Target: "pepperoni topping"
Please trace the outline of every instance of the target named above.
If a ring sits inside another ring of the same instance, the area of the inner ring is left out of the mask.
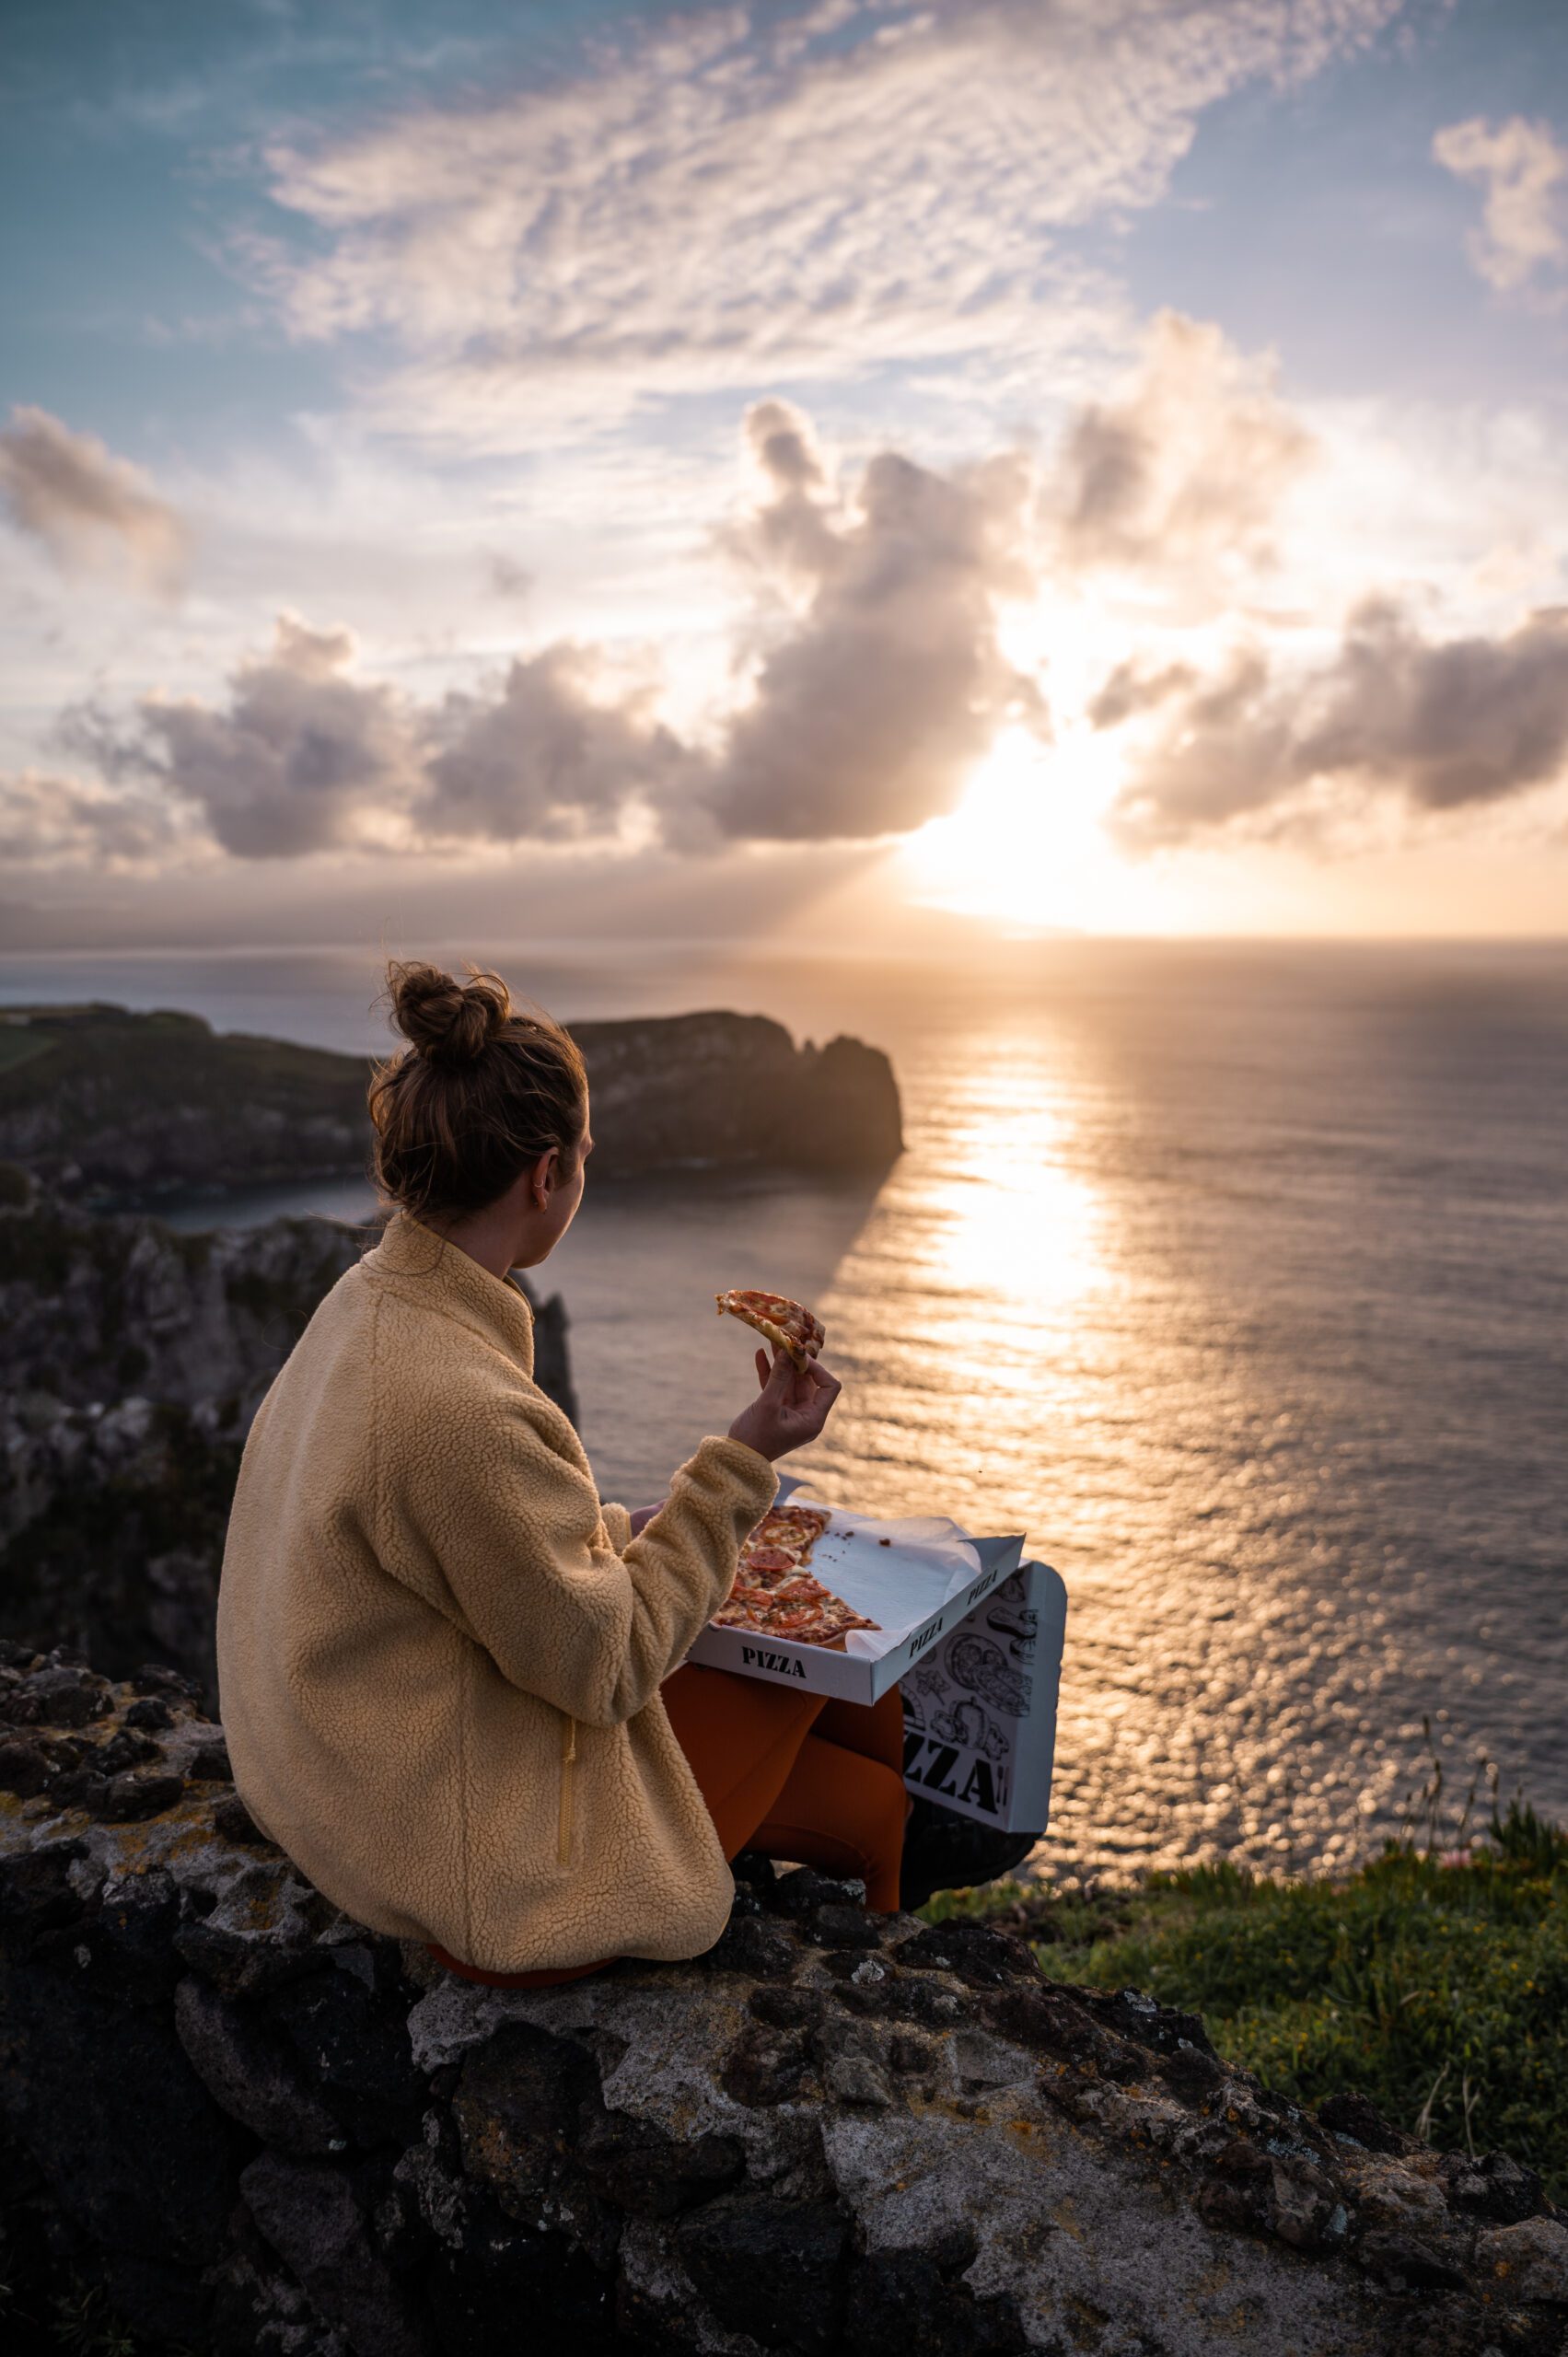
[[[733,1289],[714,1296],[720,1313],[727,1311],[756,1326],[760,1320],[786,1339],[794,1351],[808,1355],[819,1353],[825,1339],[825,1330],[814,1314],[801,1305],[775,1294],[758,1289]]]
[[[840,1643],[850,1628],[877,1629],[878,1623],[857,1612],[804,1568],[803,1560],[830,1518],[826,1509],[785,1506],[772,1508],[745,1543],[732,1593],[714,1618],[716,1625],[740,1628],[801,1643],[830,1645]],[[786,1542],[779,1546],[766,1543],[774,1537]]]
[[[789,1573],[796,1568],[796,1557],[784,1548],[764,1545],[748,1549],[745,1558],[745,1567],[751,1574]]]

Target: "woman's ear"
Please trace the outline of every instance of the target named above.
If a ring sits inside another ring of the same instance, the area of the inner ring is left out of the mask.
[[[545,1207],[557,1178],[558,1149],[552,1145],[537,1159],[533,1167],[529,1185],[530,1200],[540,1208]]]

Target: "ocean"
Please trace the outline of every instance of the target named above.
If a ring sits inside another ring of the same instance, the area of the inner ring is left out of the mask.
[[[536,1283],[564,1297],[585,1437],[604,1494],[647,1504],[704,1432],[723,1431],[755,1383],[747,1331],[713,1310],[719,1287],[762,1284],[814,1306],[844,1389],[824,1438],[789,1466],[865,1512],[948,1514],[974,1531],[1028,1530],[1028,1551],[1057,1566],[1070,1595],[1051,1825],[1036,1864],[1063,1881],[1225,1857],[1283,1871],[1333,1868],[1398,1829],[1436,1751],[1452,1794],[1484,1759],[1541,1809],[1568,1819],[1568,946],[1286,945],[1007,941],[966,964],[897,964],[628,943],[607,954],[486,945],[473,951],[563,1019],[728,1007],[774,1016],[802,1039],[849,1031],[890,1052],[903,1096],[907,1152],[879,1184],[691,1170],[597,1187]],[[0,1001],[94,997],[190,1008],[230,1028],[354,1050],[385,1049],[376,963],[363,951],[0,959]],[[354,1182],[182,1208],[184,1222],[260,1218],[281,1207],[359,1217],[369,1190]]]

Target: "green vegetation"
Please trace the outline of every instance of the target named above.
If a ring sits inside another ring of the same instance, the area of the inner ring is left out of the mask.
[[[1217,2049],[1309,2107],[1352,2087],[1365,2092],[1391,2122],[1432,2143],[1477,2154],[1499,2147],[1540,2173],[1558,2200],[1568,2197],[1568,1831],[1546,1822],[1517,1798],[1500,1810],[1493,1779],[1490,1819],[1478,1837],[1466,1831],[1475,1792],[1458,1823],[1442,1829],[1440,1769],[1423,1794],[1424,1819],[1344,1878],[1274,1881],[1224,1864],[1149,1877],[1131,1891],[1051,1894],[1013,1883],[939,1895],[922,1912],[932,1922],[957,1913],[996,1919],[1028,1940],[1046,1975],[1057,1980],[1148,1990],[1164,2003],[1202,2013]]]
[[[50,2303],[54,2321],[53,2346],[77,2352],[79,2357],[134,2357],[142,2345],[120,2317],[100,2289],[77,2273],[73,2277],[67,2290],[53,2296]]]
[[[91,1267],[95,1293],[116,1283],[124,1258],[124,1239],[109,1225],[73,1220],[46,1196],[27,1205],[28,1217],[0,1221],[0,1285],[22,1284],[48,1294],[61,1295],[71,1279],[80,1278],[86,1264]],[[0,1164],[0,1172],[15,1167]]]
[[[0,1020],[0,1073],[45,1054],[53,1042],[48,1032],[18,1020]]]
[[[366,1102],[369,1060],[245,1034],[215,1034],[204,1019],[172,1009],[140,1015],[109,1004],[13,1009],[0,1027],[0,1154],[25,1149],[28,1161],[44,1176],[74,1165],[90,1188],[182,1183],[241,1184],[362,1166],[369,1138]]]
[[[35,2351],[62,2350],[76,2357],[143,2357],[156,2350],[160,2357],[198,2357],[183,2341],[149,2340],[132,2330],[105,2293],[80,2268],[51,2259],[31,2219],[18,2212],[14,2223],[0,2208],[0,2331],[16,2357],[32,2357]]]

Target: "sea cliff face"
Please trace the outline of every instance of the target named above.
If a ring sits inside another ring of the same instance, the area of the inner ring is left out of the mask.
[[[0,1647],[0,2172],[11,2244],[12,2318],[41,2313],[67,2269],[154,2344],[241,2357],[514,2357],[517,2351],[818,2357],[1558,2357],[1568,2316],[1568,2221],[1516,2162],[1423,2148],[1351,2096],[1313,2116],[1216,2054],[1200,2020],[1141,1994],[1051,1982],[1023,1943],[991,1926],[868,1914],[862,1887],[742,1857],[731,1923],[711,1951],[689,1964],[622,1963],[583,1982],[535,1991],[477,1987],[343,1915],[258,1831],[233,1789],[221,1727],[202,1717],[187,1683],[157,1667],[111,1682],[73,1655]]]
[[[900,1104],[891,1065],[884,1052],[845,1037],[797,1050],[784,1027],[765,1017],[714,1012],[643,1020],[578,1024],[572,1028],[589,1075],[596,1179],[692,1163],[724,1166],[765,1163],[808,1170],[839,1172],[884,1169],[902,1149]]]
[[[84,1646],[116,1673],[153,1655],[187,1672],[216,1708],[214,1617],[226,1515],[245,1436],[261,1398],[319,1300],[376,1239],[377,1225],[354,1230],[317,1219],[285,1219],[250,1229],[179,1234],[149,1217],[95,1217],[42,1193],[13,1167],[0,1195],[0,1326],[6,1336],[0,1431],[6,1478],[0,1499],[0,1633]],[[575,1419],[560,1296],[542,1301],[524,1283],[535,1314],[537,1380]]]
[[[68,1192],[116,1196],[202,1187],[247,1186],[363,1172],[372,1144],[366,1099],[368,1061],[245,1035],[215,1035],[200,1017],[169,1011],[140,1016],[110,1004],[6,1010],[0,1017],[0,1154]],[[589,1074],[597,1180],[688,1164],[756,1164],[834,1172],[885,1169],[902,1149],[900,1101],[891,1066],[883,1052],[844,1037],[797,1051],[785,1028],[767,1018],[717,1011],[645,1020],[586,1023],[573,1028]]]

